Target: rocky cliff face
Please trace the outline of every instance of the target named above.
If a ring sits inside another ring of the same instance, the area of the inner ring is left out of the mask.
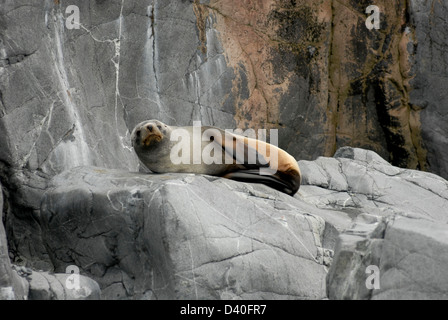
[[[47,193],[60,187],[53,178],[73,171],[75,167],[99,167],[105,170],[139,171],[139,163],[130,145],[129,132],[140,121],[153,118],[175,125],[187,125],[196,120],[223,128],[279,128],[279,145],[299,159],[313,160],[320,156],[331,157],[339,148],[347,145],[373,150],[396,166],[430,171],[446,178],[448,174],[446,95],[446,27],[447,5],[442,1],[375,1],[381,12],[380,30],[367,30],[365,9],[372,1],[296,1],[274,0],[252,1],[202,1],[154,0],[74,1],[47,0],[39,2],[3,0],[0,6],[0,176],[4,197],[4,220],[10,256],[14,264],[24,264],[37,270],[50,270],[77,259],[55,256],[46,226],[58,227],[47,223],[42,212],[43,199],[54,199]],[[322,288],[308,291],[296,288],[292,291],[280,290],[281,295],[323,297]],[[72,12],[65,12],[69,4],[79,7],[79,28],[69,29],[66,24]],[[101,277],[109,270],[104,266],[90,273],[105,287],[109,286]],[[9,289],[13,282],[0,276],[0,284]],[[183,269],[176,265],[167,271],[170,276]],[[3,239],[0,256],[8,257]],[[8,262],[3,258],[0,267],[8,269]],[[130,296],[128,286],[125,293],[117,289],[121,296]],[[86,187],[76,186],[83,196]],[[351,174],[364,178],[362,173],[356,171]],[[138,178],[125,176],[133,183]],[[134,292],[145,294],[146,288]]]
[[[207,13],[211,25],[197,23],[205,30],[218,30],[228,65],[234,70],[235,78],[232,82],[236,125],[242,127],[267,127],[282,128],[281,145],[296,156],[309,159],[322,154],[331,155],[341,146],[350,145],[372,149],[399,166],[433,171],[446,177],[446,167],[433,154],[443,155],[446,149],[440,138],[435,137],[433,126],[444,136],[444,97],[443,90],[438,89],[439,75],[443,77],[446,61],[439,53],[447,43],[440,35],[444,33],[443,17],[438,24],[429,22],[447,12],[442,2],[394,1],[375,1],[381,12],[380,30],[368,30],[365,26],[367,1],[248,1],[211,1],[207,4],[195,5],[202,8],[200,19]],[[427,95],[440,97],[434,101]],[[429,72],[436,67],[440,72]],[[289,137],[296,137],[293,144]],[[430,41],[435,37],[442,41]],[[431,117],[437,113],[443,117]],[[436,105],[428,106],[431,100]],[[202,45],[206,48],[205,38]]]

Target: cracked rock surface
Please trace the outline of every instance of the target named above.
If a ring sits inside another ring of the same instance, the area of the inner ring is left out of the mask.
[[[40,241],[47,250],[41,261],[30,258],[34,265],[49,266],[54,275],[49,281],[47,272],[19,272],[11,270],[8,257],[3,254],[0,260],[7,275],[1,282],[3,298],[66,298],[71,296],[60,291],[61,276],[68,266],[77,266],[90,284],[92,294],[77,296],[110,299],[405,299],[410,298],[425,299],[446,298],[448,287],[444,267],[447,255],[448,181],[432,174],[392,166],[372,151],[346,147],[338,150],[333,158],[321,157],[314,161],[299,161],[303,174],[303,185],[295,196],[291,197],[263,185],[243,183],[217,177],[189,174],[151,174],[88,166],[77,167],[63,172],[50,180],[35,216],[39,226]],[[378,266],[380,288],[373,290],[366,287],[368,266]]]
[[[325,297],[325,280],[331,248],[324,248],[326,224],[322,218],[310,211],[309,206],[296,199],[262,186],[247,185],[221,178],[183,174],[151,175],[88,167],[80,167],[56,176],[43,199],[40,219],[44,241],[52,253],[51,258],[57,270],[71,264],[79,266],[101,285],[103,297],[120,298],[193,299],[321,299]]]
[[[93,280],[83,275],[79,275],[79,281],[76,285],[77,287],[72,288],[69,286],[74,284],[66,284],[72,279],[67,279],[72,276],[66,273],[61,273],[35,272],[33,270],[27,278],[29,285],[28,299],[31,300],[99,300],[101,297],[101,291],[99,285]]]
[[[312,162],[298,161],[305,174],[305,185],[301,187],[298,196],[308,203],[313,203],[317,208],[329,210],[323,218],[341,231],[334,248],[335,254],[332,264],[326,279],[326,287],[329,299],[448,299],[448,278],[444,270],[447,262],[448,224],[448,181],[433,174],[394,167],[373,152],[360,149],[340,148],[333,158],[320,158]],[[377,266],[379,288],[368,290],[366,283],[370,274],[365,272],[369,266]]]
[[[304,184],[293,198],[261,185],[241,183],[221,178],[186,174],[157,175],[89,167],[80,167],[64,172],[53,179],[43,199],[39,218],[42,228],[43,241],[49,249],[51,260],[58,272],[71,264],[78,266],[100,284],[104,298],[199,299],[354,299],[444,298],[448,291],[443,271],[448,230],[448,182],[432,174],[394,167],[373,152],[361,149],[341,148],[333,158],[320,158],[315,161],[298,161],[304,172]],[[381,289],[366,290],[366,268],[375,264],[380,270]]]

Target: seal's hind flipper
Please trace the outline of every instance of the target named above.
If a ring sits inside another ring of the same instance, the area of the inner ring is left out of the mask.
[[[229,179],[243,182],[254,183],[260,183],[268,186],[272,188],[285,193],[292,196],[297,192],[300,186],[300,183],[295,176],[290,176],[290,175],[278,172],[272,175],[260,175],[260,171],[257,169],[250,170],[241,170],[229,173],[223,176],[224,177]]]

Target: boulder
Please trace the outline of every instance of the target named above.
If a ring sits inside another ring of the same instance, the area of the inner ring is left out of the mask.
[[[21,278],[13,269],[10,260],[8,251],[7,240],[5,231],[3,223],[3,191],[0,183],[0,300],[20,300],[27,299],[28,293],[28,283]]]
[[[50,274],[47,272],[37,272],[23,266],[19,266],[11,264],[9,256],[5,231],[3,224],[3,194],[1,184],[0,187],[0,300],[83,300],[100,299],[101,295],[100,289],[97,283],[91,279],[79,274],[79,287],[71,289],[65,285],[67,278],[72,275],[66,274]]]
[[[187,174],[146,174],[89,167],[78,167],[55,177],[43,199],[40,219],[45,243],[57,270],[62,270],[69,264],[76,265],[99,283],[104,299],[139,298],[176,299],[325,299],[325,276],[332,257],[332,248],[324,247],[326,232],[326,223],[305,203],[262,185],[252,185],[215,177]]]
[[[12,274],[7,246],[6,236],[3,224],[3,193],[0,186],[0,233],[0,300],[11,300],[15,298],[12,283]]]
[[[303,161],[299,162],[304,173],[304,185],[300,190],[300,194],[306,202],[315,204],[319,208],[329,210],[325,218],[333,224],[340,232],[335,247],[334,259],[326,279],[328,299],[447,299],[448,283],[443,273],[447,255],[448,215],[448,182],[434,174],[399,168],[392,166],[373,152],[361,149],[341,148],[336,153],[334,158],[320,158],[313,162]],[[366,284],[370,275],[368,267],[377,267],[379,288],[368,288]]]
[[[69,277],[73,277],[73,275],[62,273],[51,274],[47,272],[38,272],[32,271],[28,277],[29,279],[29,300],[99,300],[101,297],[101,291],[98,284],[94,280],[82,275],[77,275],[79,279],[77,283],[73,283]]]
[[[446,180],[434,174],[413,170],[399,168],[391,165],[372,151],[355,148],[345,147],[338,150],[333,158],[320,157],[314,161],[298,161],[303,173],[303,185],[296,197],[301,196],[304,201],[315,205],[320,208],[335,211],[330,219],[344,217],[334,224],[341,223],[343,227],[349,226],[348,222],[353,222],[356,217],[361,214],[377,217],[387,217],[397,215],[448,223],[448,213],[444,208],[448,199],[448,185]]]
[[[327,277],[327,284],[328,298],[333,299],[413,300],[420,299],[433,300],[437,299],[448,300],[448,278],[445,271],[447,260],[448,227],[444,224],[426,220],[398,216],[393,218],[367,225],[361,223],[346,231],[340,238],[337,246],[333,264]],[[368,268],[374,266],[377,278],[377,288],[368,287],[370,272]]]
[[[372,151],[353,148],[342,148],[331,158],[320,158],[315,161],[299,161],[303,174],[303,185],[295,196],[291,197],[263,185],[243,183],[216,177],[190,174],[149,174],[93,167],[77,167],[54,177],[43,199],[39,218],[44,242],[57,272],[75,264],[99,284],[104,299],[326,299],[382,299],[406,297],[429,299],[435,295],[445,296],[444,281],[436,281],[443,258],[433,264],[439,255],[444,255],[448,216],[445,209],[448,204],[448,181],[432,174],[394,167]],[[380,273],[380,289],[369,289],[366,285],[366,268],[370,266],[377,266]],[[410,284],[403,281],[397,269],[406,271],[410,279],[418,279],[414,295],[401,295]],[[416,268],[405,265],[408,258]],[[423,274],[432,265],[432,274]]]

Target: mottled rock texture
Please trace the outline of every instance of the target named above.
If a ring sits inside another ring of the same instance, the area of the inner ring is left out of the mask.
[[[42,223],[41,201],[45,192],[54,187],[54,177],[79,166],[138,172],[140,163],[130,145],[129,132],[139,121],[155,118],[172,125],[190,125],[196,120],[223,128],[279,129],[279,145],[298,159],[310,161],[320,156],[331,157],[340,147],[349,146],[373,150],[395,166],[428,171],[448,178],[447,71],[447,5],[445,1],[400,0],[396,1],[310,0],[207,1],[151,0],[72,1],[58,0],[0,0],[0,180],[3,186],[4,204],[3,212],[9,255],[14,263],[42,270],[52,270],[56,261],[46,246]],[[381,12],[380,30],[368,30],[365,25],[367,5],[378,5]],[[351,190],[347,188],[346,204],[357,199],[377,211],[382,202],[376,201],[376,188],[365,185],[360,192],[371,191],[372,198],[349,198]],[[65,24],[71,13],[65,11],[70,4],[80,9],[80,25],[78,29],[68,29]],[[322,292],[317,287],[305,294],[297,288],[291,291],[279,290],[279,295],[291,296],[322,297]],[[5,248],[0,229],[1,253],[0,268],[7,265]],[[371,174],[351,171],[347,175],[362,181]],[[0,276],[0,286],[11,287],[12,281]],[[336,180],[326,185],[343,187],[343,180]],[[429,176],[407,184],[428,183]],[[423,205],[415,214],[426,214]],[[399,204],[404,213],[412,208]],[[353,163],[349,170],[361,169]],[[430,214],[443,215],[440,210]]]
[[[301,188],[300,194],[305,202],[315,204],[318,208],[328,210],[328,214],[322,217],[341,231],[334,249],[335,253],[333,262],[327,276],[327,291],[329,299],[448,299],[448,278],[443,270],[447,259],[448,223],[448,181],[435,175],[418,171],[401,169],[390,165],[373,152],[358,149],[342,148],[337,151],[334,158],[320,158],[312,162],[300,161],[301,167],[308,173],[304,176],[306,185]],[[366,273],[368,266],[376,266],[378,270],[379,289],[369,290],[365,284],[370,273]]]
[[[446,109],[447,97],[442,86],[445,82],[447,58],[443,52],[447,45],[446,30],[446,3],[439,1],[274,1],[212,1],[202,6],[216,20],[212,28],[218,30],[228,65],[237,71],[231,88],[235,101],[235,119],[237,126],[282,128],[280,145],[300,159],[313,159],[320,155],[332,156],[338,148],[347,145],[371,149],[398,166],[431,171],[447,178]],[[368,30],[365,25],[367,5],[376,4],[381,12],[380,30]]]
[[[51,253],[51,259],[57,269],[65,270],[67,265],[78,265],[99,283],[105,298],[112,299],[132,297],[137,298],[153,297],[159,299],[321,299],[325,297],[325,278],[327,267],[324,261],[324,253],[330,254],[323,246],[326,221],[310,212],[307,205],[291,197],[264,186],[247,185],[221,178],[183,174],[152,175],[88,167],[80,167],[56,176],[42,202],[41,221],[44,243]]]
[[[448,278],[445,271],[445,266],[447,262],[447,253],[448,229],[445,224],[421,219],[408,218],[400,216],[374,223],[366,221],[355,224],[352,229],[348,230],[340,237],[336,251],[334,262],[327,277],[328,298],[333,299],[413,300],[418,299],[444,300],[448,299]],[[366,272],[369,266],[378,266],[378,288],[370,291],[365,284],[371,282],[368,278],[372,272]]]
[[[99,285],[94,280],[79,274],[79,282],[75,283],[73,279],[68,279],[69,277],[73,277],[73,275],[62,273],[51,274],[47,272],[30,272],[30,274],[27,278],[29,285],[28,300],[97,300],[101,299],[101,291]],[[71,282],[67,285],[68,281],[72,281]]]
[[[12,275],[10,262],[8,252],[6,235],[4,230],[3,221],[1,221],[0,226],[0,300],[9,300],[14,298],[14,292],[12,284]],[[4,210],[3,209],[3,198],[0,194],[0,209]],[[0,214],[1,219],[3,214]]]
[[[164,175],[137,173],[93,167],[79,167],[55,176],[43,199],[39,219],[44,243],[56,271],[62,271],[69,265],[77,265],[89,276],[98,282],[106,299],[130,298],[173,299],[320,299],[328,297],[332,299],[445,298],[448,290],[443,264],[447,257],[448,181],[432,174],[392,166],[375,153],[361,149],[341,148],[333,158],[319,158],[314,161],[300,161],[299,165],[304,169],[303,186],[293,198],[262,185],[241,183],[221,178],[189,174],[170,174]],[[377,265],[380,271],[381,290],[367,290],[365,268],[370,265]]]

